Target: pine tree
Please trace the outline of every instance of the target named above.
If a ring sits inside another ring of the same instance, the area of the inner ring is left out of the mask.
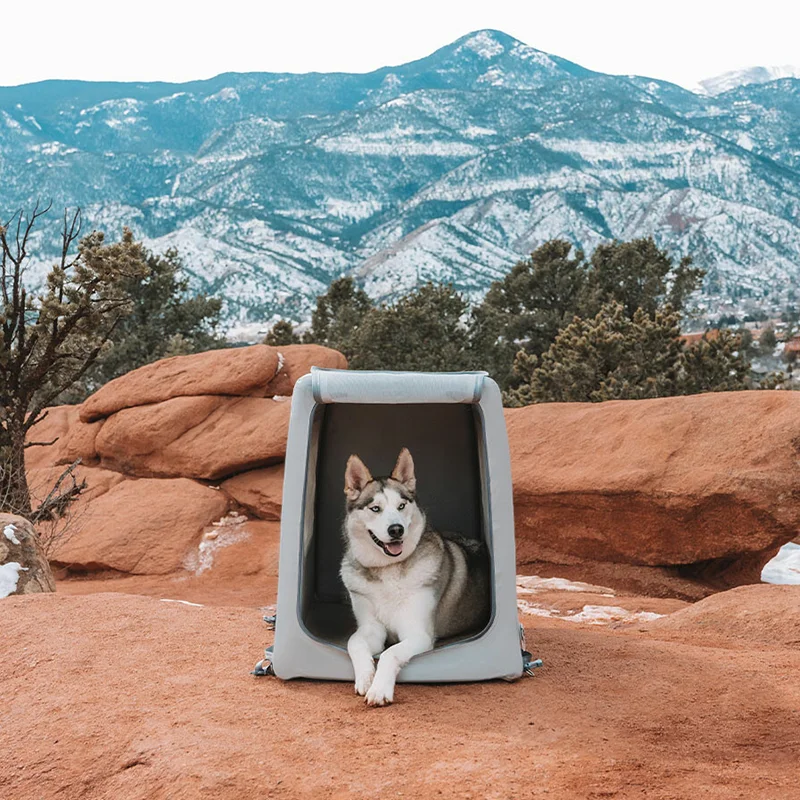
[[[621,302],[613,302],[603,306],[593,318],[586,320],[577,318],[559,333],[551,347],[540,357],[520,351],[515,362],[515,369],[522,382],[519,387],[506,393],[507,405],[520,406],[536,402],[597,402],[610,399],[636,399],[674,394],[677,386],[681,348],[677,313],[670,310],[656,313],[655,320],[639,308],[630,320]]]
[[[295,333],[293,324],[287,320],[281,319],[274,324],[267,334],[264,340],[264,344],[275,346],[289,345],[299,343],[301,340],[299,335]]]
[[[621,303],[627,316],[632,319],[638,308],[653,318],[658,310],[669,306],[673,311],[682,312],[690,294],[698,288],[705,273],[702,269],[692,267],[692,258],[684,256],[675,267],[667,251],[659,249],[652,238],[642,238],[627,242],[615,241],[599,245],[592,254],[585,295],[582,302],[581,315],[585,317],[593,316],[603,304],[615,301]]]
[[[707,335],[697,342],[687,347],[682,355],[679,394],[692,394],[704,392],[729,391],[741,390],[749,387],[750,364],[746,357],[740,334],[724,329],[716,332],[714,336]]]
[[[504,387],[514,383],[513,365],[515,354],[520,348],[530,354],[540,354],[548,348],[562,327],[580,312],[581,299],[584,293],[587,267],[582,251],[578,250],[573,254],[571,244],[563,240],[553,240],[545,243],[531,253],[530,257],[517,263],[503,279],[493,283],[483,301],[474,309],[471,327],[472,350],[476,364],[485,369]]]
[[[428,283],[404,295],[394,304],[375,307],[365,317],[352,338],[353,355],[350,364],[353,369],[380,369],[434,371],[454,371],[469,368],[468,333],[463,321],[468,307],[467,301],[450,286]]]
[[[605,304],[592,319],[577,318],[559,334],[551,347],[540,357],[520,351],[515,359],[515,369],[521,381],[520,386],[507,392],[505,398],[508,405],[521,406],[537,402],[598,402],[614,399],[640,399],[715,391],[728,391],[748,388],[750,366],[741,348],[741,338],[729,331],[721,331],[713,338],[704,338],[686,349],[680,335],[679,314],[668,306],[651,316],[642,309],[637,309],[632,319],[627,316],[624,306],[617,301]]]
[[[32,510],[24,458],[25,448],[44,444],[25,440],[30,429],[47,414],[45,409],[89,371],[133,307],[130,286],[149,275],[145,251],[126,228],[119,243],[107,243],[101,232],[92,232],[81,239],[81,216],[79,211],[71,216],[64,212],[60,257],[47,275],[43,290],[33,293],[26,284],[35,224],[48,211],[37,208],[27,218],[21,211],[6,226],[0,226],[0,287],[3,303],[0,319],[0,495],[4,510],[29,516]],[[59,510],[69,497],[53,495],[51,511]],[[77,253],[72,250],[78,240]]]
[[[352,277],[342,277],[332,282],[327,292],[317,298],[317,305],[312,314],[311,329],[304,340],[337,349],[349,359],[355,354],[353,340],[359,327],[367,314],[374,306],[367,293],[357,287]]]
[[[147,273],[145,277],[130,277],[123,282],[122,290],[130,301],[130,313],[119,320],[96,362],[75,386],[59,398],[63,402],[79,402],[108,381],[134,369],[162,358],[199,352],[223,346],[224,338],[216,334],[222,305],[220,300],[201,293],[192,293],[178,252],[171,248],[162,255],[146,252]]]
[[[764,329],[759,340],[759,347],[761,351],[767,354],[771,354],[774,350],[777,344],[777,339],[773,328],[770,326]]]

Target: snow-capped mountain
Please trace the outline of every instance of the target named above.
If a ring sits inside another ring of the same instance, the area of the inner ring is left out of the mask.
[[[188,84],[49,82],[0,89],[0,206],[8,211],[51,197],[56,207],[82,205],[88,223],[113,235],[127,224],[155,250],[178,247],[197,286],[224,297],[230,322],[267,321],[275,315],[301,319],[332,278],[346,272],[356,275],[374,296],[388,298],[427,279],[449,281],[475,298],[522,256],[550,237],[566,237],[589,251],[602,240],[650,235],[677,255],[689,253],[709,272],[701,301],[713,314],[748,304],[781,304],[800,273],[800,80],[791,78],[737,87],[715,96],[697,94],[656,79],[600,74],[528,46],[498,31],[473,32],[421,60],[364,74],[228,74]],[[43,237],[41,251],[55,246]]]
[[[784,78],[800,78],[800,67],[788,65],[770,67],[758,66],[729,71],[716,76],[699,81],[698,88],[700,92],[710,95],[718,95],[740,86],[765,83]]]

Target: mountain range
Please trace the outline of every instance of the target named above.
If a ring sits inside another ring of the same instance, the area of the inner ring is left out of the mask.
[[[235,328],[257,327],[277,317],[305,319],[315,298],[337,275],[352,273],[373,297],[389,300],[425,280],[448,281],[475,300],[514,263],[548,238],[566,238],[590,252],[601,241],[651,235],[676,256],[688,254],[708,272],[696,305],[703,315],[778,309],[791,302],[800,271],[800,79],[759,73],[729,76],[697,93],[658,79],[603,74],[535,49],[499,31],[483,30],[468,35],[418,61],[363,74],[228,74],[184,84],[50,81],[0,89],[0,208],[5,216],[42,198],[60,207],[81,205],[87,224],[115,237],[126,224],[154,250],[177,247],[196,288],[224,297],[227,322]],[[55,222],[40,234],[36,269],[42,270],[57,246]]]

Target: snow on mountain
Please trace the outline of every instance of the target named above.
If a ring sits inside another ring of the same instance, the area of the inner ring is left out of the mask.
[[[697,90],[709,95],[718,95],[740,86],[765,83],[784,78],[800,78],[800,67],[785,65],[768,67],[759,66],[729,71],[716,76],[699,81]]]
[[[691,254],[709,273],[697,304],[709,315],[759,307],[780,308],[800,273],[800,81],[789,77],[760,84],[750,77],[709,84],[704,96],[652,78],[604,75],[532,48],[496,30],[475,31],[421,60],[364,74],[229,74],[185,84],[128,84],[55,81],[0,89],[0,157],[5,215],[40,198],[52,198],[56,207],[81,205],[87,223],[115,235],[127,224],[155,251],[177,246],[195,287],[223,296],[229,324],[248,330],[277,316],[305,318],[315,298],[338,274],[353,273],[374,297],[390,298],[426,280],[448,281],[474,299],[542,241],[562,236],[589,251],[605,239],[651,236],[677,255]],[[43,234],[36,274],[42,274],[56,246],[55,235]]]

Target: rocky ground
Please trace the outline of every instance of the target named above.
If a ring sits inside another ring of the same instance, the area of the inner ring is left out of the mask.
[[[600,626],[554,618],[525,617],[528,644],[545,662],[534,678],[472,685],[400,686],[393,707],[368,710],[347,684],[251,677],[253,662],[271,637],[256,608],[186,604],[120,593],[11,597],[4,601],[4,635],[0,644],[2,706],[0,796],[11,798],[343,798],[348,797],[571,798],[796,798],[800,743],[800,587],[756,586],[721,593],[654,621]]]
[[[27,800],[86,798],[438,797],[479,798],[720,798],[796,799],[800,737],[800,586],[756,585],[761,568],[800,527],[799,395],[777,392],[736,393],[649,401],[538,406],[509,412],[518,559],[517,597],[529,649],[545,663],[535,676],[509,683],[400,687],[390,709],[367,709],[346,684],[255,678],[249,672],[273,639],[261,616],[274,609],[288,402],[284,399],[308,365],[341,366],[341,355],[322,348],[257,346],[160,362],[112,382],[81,407],[54,408],[35,434],[54,445],[28,450],[31,483],[43,485],[79,457],[88,488],[75,508],[74,528],[51,549],[57,592],[27,594],[44,585],[19,567],[31,538],[18,527],[0,539],[20,595],[0,599],[0,799]],[[796,572],[795,549],[787,552],[778,576]]]

